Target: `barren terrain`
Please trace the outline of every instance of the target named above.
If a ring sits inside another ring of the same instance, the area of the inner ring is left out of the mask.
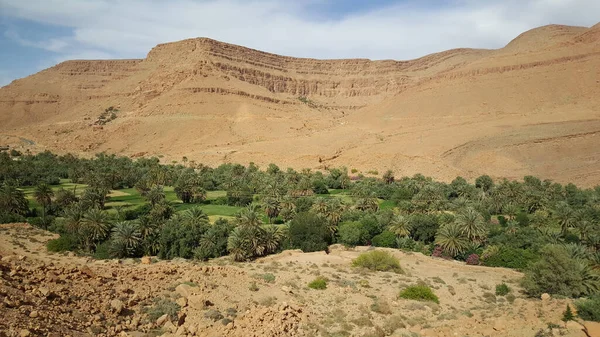
[[[548,298],[541,300],[522,297],[518,283],[522,274],[508,269],[471,266],[421,255],[388,250],[400,259],[404,274],[358,270],[350,266],[352,260],[368,247],[346,248],[332,245],[330,255],[322,252],[304,254],[298,251],[288,251],[249,263],[232,263],[227,257],[203,263],[182,260],[162,261],[152,258],[99,261],[72,255],[48,254],[44,244],[55,235],[24,224],[0,225],[0,314],[0,336],[151,336],[155,335],[208,336],[533,336],[542,328],[552,336],[585,336],[580,325],[571,321],[566,327],[560,320],[562,312],[570,300]],[[430,284],[440,299],[440,304],[399,299],[398,292],[404,287],[420,282]],[[181,309],[171,317],[159,317],[154,311],[161,303],[177,303]],[[329,279],[326,290],[310,290],[306,285],[318,275]],[[503,282],[509,284],[515,298],[494,295],[494,286]],[[597,325],[586,323],[590,336],[598,336]]]
[[[342,165],[360,170],[394,170],[398,176],[422,173],[445,181],[460,175],[470,178],[486,173],[496,177],[520,178],[527,175],[590,186],[600,179],[600,153],[597,148],[600,134],[600,23],[590,28],[550,25],[526,32],[499,50],[454,49],[409,61],[331,60],[301,59],[276,55],[202,38],[158,45],[142,60],[68,61],[0,88],[0,145],[7,144],[22,150],[68,152],[89,155],[101,151],[138,156],[158,155],[168,162],[187,156],[190,160],[215,165],[225,162],[256,163],[263,166],[271,162],[286,167],[317,169]],[[103,125],[95,125],[99,116],[110,106],[117,108],[116,118]]]

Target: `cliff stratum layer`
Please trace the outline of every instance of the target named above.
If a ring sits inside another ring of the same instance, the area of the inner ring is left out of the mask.
[[[484,173],[497,177],[519,178],[530,174],[562,182],[572,181],[589,186],[600,182],[600,24],[590,28],[552,25],[528,31],[498,50],[456,49],[409,61],[331,60],[302,59],[276,55],[202,38],[158,45],[142,60],[68,61],[0,88],[0,143],[23,149],[90,154],[102,151],[135,156],[161,156],[165,161],[180,160],[184,156],[197,162],[214,165],[224,162],[256,163],[263,166],[272,162],[284,167],[324,168],[343,165],[363,171],[393,169],[398,176],[421,173],[448,180],[460,175],[471,178]],[[119,111],[105,112],[111,106]]]

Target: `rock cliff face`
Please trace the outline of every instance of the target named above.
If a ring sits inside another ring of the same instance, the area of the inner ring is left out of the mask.
[[[184,156],[209,164],[234,161],[318,168],[325,166],[345,165],[360,169],[393,169],[400,175],[420,172],[448,180],[459,174],[469,177],[490,172],[498,176],[517,177],[523,174],[536,174],[547,178],[591,184],[600,174],[594,160],[598,156],[588,144],[599,125],[600,27],[591,27],[546,26],[524,33],[499,50],[455,49],[408,61],[352,59],[342,60],[323,60],[286,57],[203,38],[160,44],[140,60],[67,61],[11,84],[0,89],[0,145],[7,143],[18,148],[89,154],[100,151],[134,154],[162,155],[171,160]],[[118,110],[116,118],[100,126],[95,122],[103,111],[112,106]],[[556,153],[574,145],[575,138],[579,150],[572,152],[564,163],[555,162]],[[504,144],[506,150],[498,151],[498,144]],[[556,139],[552,146],[544,139]]]

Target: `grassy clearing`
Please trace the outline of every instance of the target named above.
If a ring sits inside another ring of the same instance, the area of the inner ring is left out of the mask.
[[[208,215],[211,222],[215,221],[219,218],[224,218],[228,220],[233,220],[235,215],[243,208],[240,207],[225,205],[201,204],[184,204],[177,198],[173,187],[167,186],[164,189],[166,200],[172,203],[177,213],[195,207],[199,207]],[[105,205],[107,212],[114,213],[114,207],[121,207],[125,209],[133,209],[147,203],[146,199],[134,188],[128,188],[111,191],[112,196],[108,200]],[[51,186],[55,192],[62,188],[69,190],[74,190],[77,196],[82,194],[89,185],[83,184],[75,184],[66,179],[62,179],[60,184]],[[28,186],[20,188],[24,193],[29,202],[29,207],[33,209],[41,207],[34,198],[35,186]],[[207,201],[211,201],[226,196],[226,191],[220,190],[207,192]]]
[[[382,210],[389,209],[393,209],[396,207],[393,201],[389,200],[383,200],[379,199],[381,200],[379,204],[379,208]]]

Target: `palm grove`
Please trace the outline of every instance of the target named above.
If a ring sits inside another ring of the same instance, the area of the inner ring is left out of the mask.
[[[596,296],[600,289],[600,187],[582,190],[573,184],[563,185],[527,175],[522,181],[495,180],[485,175],[477,178],[473,184],[460,177],[448,184],[420,175],[396,179],[390,170],[380,178],[349,174],[345,167],[324,172],[282,170],[272,163],[263,171],[255,165],[224,164],[214,168],[183,160],[183,164],[162,165],[157,158],[130,159],[101,153],[92,159],[82,159],[71,155],[59,156],[46,152],[35,155],[10,154],[2,152],[0,156],[0,219],[2,223],[27,221],[60,234],[60,238],[49,243],[49,250],[71,250],[101,258],[155,255],[167,259],[178,257],[207,260],[229,254],[237,261],[245,261],[293,247],[307,252],[327,249],[329,244],[340,243],[348,246],[365,245],[395,248],[492,267],[506,267],[525,271],[523,285],[528,295],[535,296],[545,293],[574,297]],[[108,206],[113,191],[133,188],[146,200],[142,204],[128,207]],[[211,220],[200,207],[206,204],[239,206],[236,218]],[[78,191],[59,187],[65,180],[85,186]],[[209,191],[225,191],[222,196],[208,200]],[[178,200],[168,200],[165,191],[172,188]],[[22,190],[27,188],[34,189],[29,201]]]

